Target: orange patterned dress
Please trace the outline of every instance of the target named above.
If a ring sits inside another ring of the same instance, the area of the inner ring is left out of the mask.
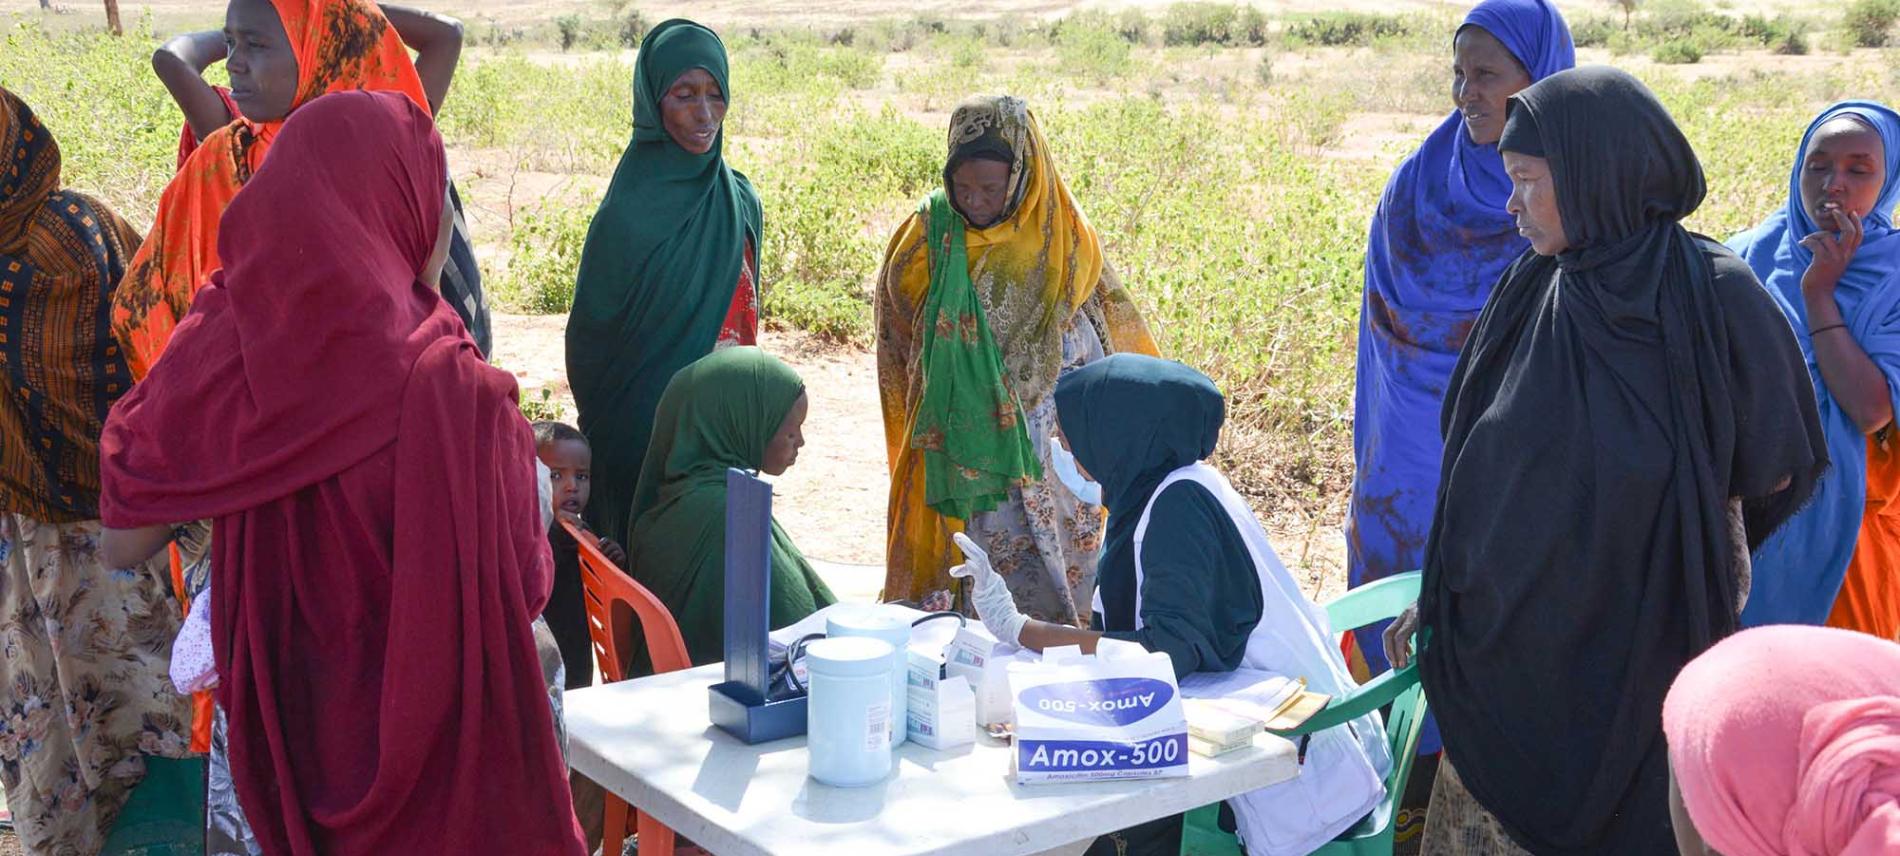
[[[1900,642],[1900,448],[1893,441],[1890,428],[1868,441],[1867,497],[1858,540],[1827,625],[1859,631]]]

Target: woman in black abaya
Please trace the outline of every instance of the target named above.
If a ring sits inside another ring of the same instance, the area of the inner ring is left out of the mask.
[[[1388,647],[1419,627],[1422,675],[1447,747],[1425,837],[1425,853],[1674,854],[1667,809],[1667,767],[1659,717],[1665,693],[1681,666],[1734,629],[1748,581],[1747,552],[1806,499],[1826,458],[1809,378],[1789,325],[1746,265],[1721,245],[1679,225],[1703,200],[1706,185],[1694,152],[1665,109],[1639,81],[1600,66],[1556,74],[1514,96],[1500,147],[1514,189],[1508,208],[1533,247],[1506,271],[1474,329],[1451,380],[1442,419],[1446,454],[1415,619],[1397,622]]]

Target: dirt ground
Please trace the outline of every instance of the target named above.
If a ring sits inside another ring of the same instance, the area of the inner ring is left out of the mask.
[[[874,599],[882,582],[886,503],[889,484],[873,352],[826,344],[800,332],[766,332],[761,345],[788,362],[803,376],[811,403],[805,434],[807,443],[796,466],[776,481],[774,514],[806,555],[817,561],[834,591],[848,599]],[[545,388],[570,422],[574,413],[563,370],[565,316],[497,315],[494,320],[495,362],[515,374],[526,398],[534,401]],[[1336,520],[1282,514],[1268,521],[1276,548],[1298,578],[1316,593],[1333,593],[1343,585],[1344,543]]]

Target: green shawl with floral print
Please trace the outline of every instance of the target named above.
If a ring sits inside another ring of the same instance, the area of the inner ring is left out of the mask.
[[[1009,488],[1041,477],[1041,468],[1028,434],[1020,405],[1005,383],[1003,360],[970,277],[966,260],[965,224],[941,189],[932,192],[922,207],[928,219],[931,281],[924,312],[921,353],[924,387],[911,434],[911,444],[925,455],[926,502],[940,514],[960,520],[994,508],[1006,499]]]

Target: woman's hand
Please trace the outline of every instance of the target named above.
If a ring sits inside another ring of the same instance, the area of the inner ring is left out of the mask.
[[[1860,217],[1848,209],[1825,210],[1822,230],[1804,238],[1800,243],[1815,255],[1802,278],[1802,290],[1812,351],[1828,391],[1863,434],[1871,435],[1892,423],[1894,414],[1888,378],[1859,345],[1835,298],[1835,288],[1863,241],[1863,227]],[[1827,231],[1831,225],[1839,234]]]
[[[1000,641],[1015,645],[1020,644],[1022,629],[1029,619],[1017,609],[1004,580],[992,568],[986,553],[963,533],[957,533],[952,537],[965,556],[965,562],[952,568],[949,573],[954,577],[973,579],[972,601],[979,617],[990,632]]]
[[[1412,640],[1418,629],[1418,607],[1416,602],[1404,610],[1388,627],[1383,635],[1384,653],[1394,669],[1402,669],[1409,665],[1413,657]]]
[[[438,114],[453,82],[464,40],[464,29],[460,20],[444,15],[404,6],[381,4],[379,8],[404,43],[417,52],[414,63],[432,114]]]
[[[1836,208],[1823,212],[1827,222],[1818,223],[1823,229],[1801,239],[1800,244],[1815,255],[1802,279],[1803,294],[1831,297],[1837,284],[1860,247],[1864,237],[1864,228],[1860,216],[1848,209]]]

